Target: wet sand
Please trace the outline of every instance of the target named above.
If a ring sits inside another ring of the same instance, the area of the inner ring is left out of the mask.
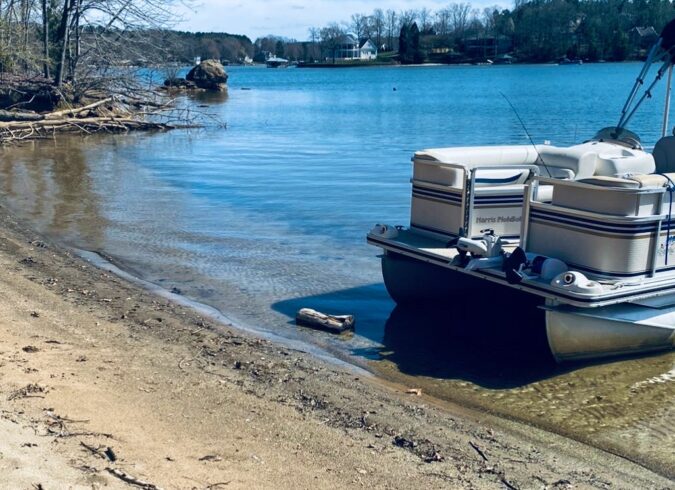
[[[0,302],[0,473],[7,488],[69,488],[128,487],[118,476],[123,474],[166,488],[669,488],[673,481],[646,468],[603,451],[536,428],[405,392],[410,386],[383,383],[362,372],[327,363],[307,353],[265,340],[204,318],[193,311],[152,294],[86,262],[18,224],[0,208],[0,292],[4,301]]]

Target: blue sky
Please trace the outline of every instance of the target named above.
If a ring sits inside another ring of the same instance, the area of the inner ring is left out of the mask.
[[[309,27],[322,27],[331,22],[348,21],[352,13],[370,14],[375,8],[402,10],[427,8],[437,10],[449,4],[449,0],[313,0],[196,0],[187,8],[180,8],[184,21],[176,27],[183,30],[225,32],[248,35],[252,40],[268,34],[280,35],[301,40],[307,39]],[[505,1],[476,0],[470,2],[474,8],[482,8],[497,4],[506,5]]]

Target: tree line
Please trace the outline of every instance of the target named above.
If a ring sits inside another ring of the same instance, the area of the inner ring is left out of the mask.
[[[321,28],[309,28],[306,42],[270,36],[256,40],[256,52],[271,51],[297,60],[306,53],[325,58],[327,53],[346,34],[351,34],[360,39],[369,38],[377,45],[381,53],[395,53],[402,49],[409,52],[401,54],[401,60],[453,62],[492,57],[499,52],[508,53],[520,61],[539,62],[553,61],[564,57],[585,59],[590,61],[605,60],[620,61],[644,56],[644,49],[675,15],[673,0],[516,0],[513,9],[506,9],[496,6],[477,9],[467,2],[454,3],[437,10],[423,9],[399,11],[376,9],[370,14],[352,14],[349,21],[341,23],[333,22]],[[311,49],[298,49],[302,44],[308,44]]]
[[[195,57],[225,59],[235,62],[254,57],[261,61],[268,53],[292,59],[309,61],[324,59],[347,32],[360,39],[370,38],[384,56],[404,62],[456,62],[492,57],[499,53],[509,53],[521,61],[546,62],[566,56],[592,60],[621,60],[641,57],[652,39],[675,14],[672,0],[516,0],[511,10],[493,6],[477,10],[469,2],[453,3],[437,10],[423,9],[399,11],[376,9],[369,14],[353,13],[348,22],[310,28],[306,40],[301,42],[277,36],[266,36],[253,42],[245,36],[220,33],[187,33],[170,30],[175,21],[174,4],[184,0],[0,0],[0,73],[41,74],[58,86],[69,80],[131,64],[158,64],[170,62],[191,62]]]

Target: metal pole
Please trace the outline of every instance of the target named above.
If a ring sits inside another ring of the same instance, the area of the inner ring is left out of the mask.
[[[673,70],[673,65],[671,64],[668,71],[668,77],[667,82],[665,103],[663,121],[662,137],[665,137],[667,133],[671,98],[671,86]]]
[[[618,125],[616,129],[621,129],[625,128],[630,120],[644,101],[648,98],[652,98],[652,90],[661,79],[662,79],[665,72],[671,65],[670,57],[667,61],[666,60],[658,71],[655,79],[648,87],[640,98],[635,104],[630,113],[624,115]]]

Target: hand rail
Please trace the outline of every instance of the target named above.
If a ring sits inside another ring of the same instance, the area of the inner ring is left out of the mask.
[[[476,167],[469,169],[464,168],[465,174],[465,182],[462,203],[464,214],[464,228],[460,232],[460,236],[471,238],[472,237],[474,202],[475,193],[474,191],[477,171],[482,170],[493,170],[497,169],[512,170],[529,170],[531,174],[530,178],[538,179],[539,173],[539,166],[528,164],[522,165],[489,165]]]

